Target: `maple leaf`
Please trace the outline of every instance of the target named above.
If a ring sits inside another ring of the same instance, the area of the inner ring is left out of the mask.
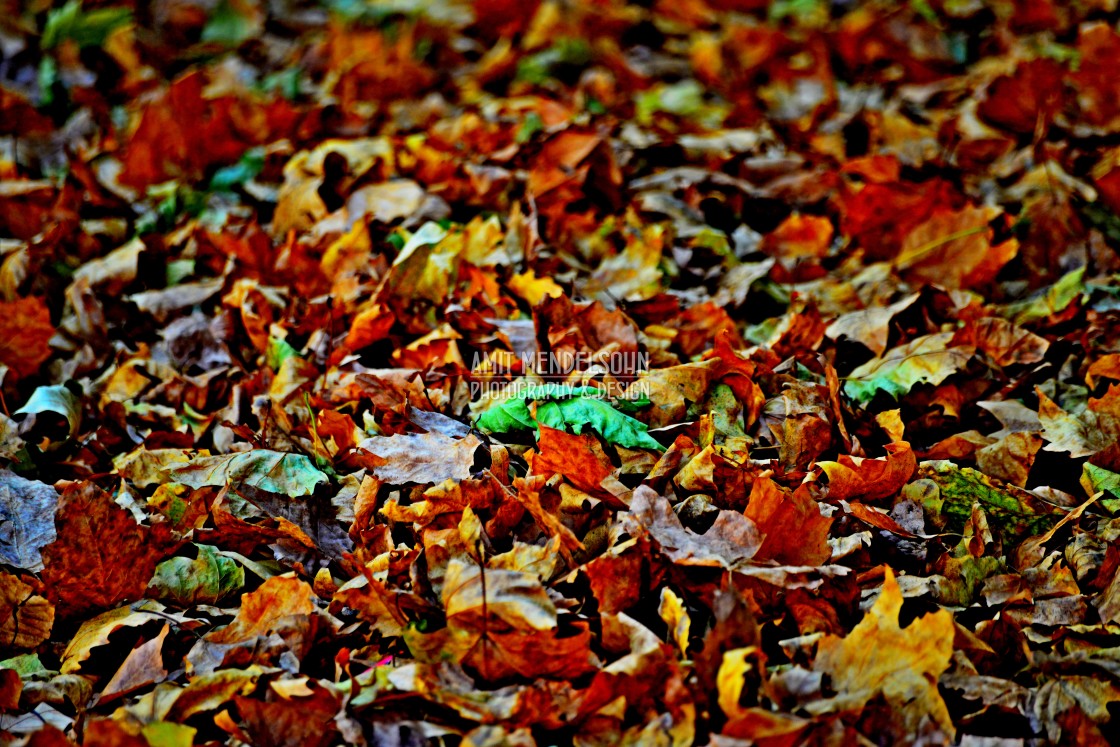
[[[753,482],[748,504],[743,514],[757,526],[763,540],[756,556],[759,560],[770,559],[788,565],[817,565],[826,562],[833,553],[827,542],[832,519],[822,515],[805,488],[786,493],[767,477],[760,477]]]
[[[10,301],[0,301],[0,362],[7,366],[16,378],[25,378],[35,374],[52,353],[50,342],[55,330],[51,323],[49,308],[37,296]]]
[[[109,494],[89,481],[70,486],[60,497],[55,521],[57,538],[41,550],[44,568],[40,576],[56,600],[60,617],[72,618],[93,610],[103,609],[141,597],[158,562],[178,545],[165,521],[148,526],[140,525],[127,510],[117,505]]]
[[[882,499],[896,494],[914,473],[917,467],[917,460],[908,442],[902,441],[886,445],[887,459],[870,459],[841,455],[838,461],[818,461],[817,465],[828,478],[829,499],[841,500],[858,497],[871,501]]]
[[[903,598],[893,571],[888,566],[884,570],[882,589],[875,603],[850,634],[844,637],[829,635],[819,641],[813,669],[830,677],[832,686],[838,693],[834,699],[811,705],[813,711],[862,708],[877,695],[881,695],[908,734],[918,734],[923,719],[927,719],[951,737],[955,732],[949,712],[937,688],[937,679],[948,668],[953,649],[954,627],[952,614],[943,609],[917,618],[905,628],[900,627],[899,619]]]

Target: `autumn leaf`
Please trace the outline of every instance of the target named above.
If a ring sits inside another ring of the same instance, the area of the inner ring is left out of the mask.
[[[967,345],[952,345],[954,333],[940,333],[918,337],[907,344],[890,350],[881,357],[871,360],[852,371],[844,385],[844,392],[858,402],[867,403],[881,390],[895,398],[908,393],[918,383],[939,384],[952,375],[962,370],[975,352],[975,348]]]
[[[193,559],[181,556],[168,559],[156,566],[149,585],[156,597],[183,607],[198,603],[216,604],[237,591],[244,585],[245,570],[232,559],[218,554],[215,548],[205,545],[197,545],[197,556]]]
[[[701,536],[683,526],[666,499],[645,486],[641,486],[634,492],[629,511],[639,526],[644,527],[660,545],[662,550],[673,562],[686,565],[733,567],[754,557],[762,544],[759,530],[750,519],[731,511],[721,511],[707,532]]]
[[[287,651],[300,658],[311,646],[316,628],[316,608],[311,587],[306,583],[290,575],[271,577],[255,591],[244,595],[236,616],[230,624],[207,634],[187,653],[186,660],[193,671],[204,674],[235,662],[244,664],[259,660],[265,663]]]
[[[971,517],[973,505],[978,503],[984,510],[991,525],[1009,538],[1019,538],[1027,534],[1041,534],[1053,526],[1065,512],[1059,507],[1048,503],[1028,491],[1012,486],[1002,486],[985,475],[970,468],[960,468],[950,462],[925,462],[918,466],[917,479],[907,487],[906,494],[926,507],[927,513],[937,526],[958,532]]]
[[[944,610],[923,615],[902,629],[899,619],[903,598],[893,571],[886,566],[882,589],[875,603],[847,637],[826,636],[819,642],[813,669],[828,676],[837,694],[832,700],[815,703],[810,707],[813,711],[861,709],[875,696],[881,695],[904,730],[910,734],[918,733],[922,719],[926,718],[951,737],[955,732],[948,710],[937,688],[938,677],[948,668],[953,649],[954,629],[952,614]]]
[[[820,513],[816,502],[808,495],[808,491],[800,488],[791,492],[784,491],[768,477],[760,477],[753,483],[748,504],[743,514],[757,526],[762,536],[762,544],[756,556],[760,560],[768,559],[789,565],[817,565],[826,562],[833,553],[827,541],[832,520]]]
[[[235,485],[243,484],[269,492],[296,497],[310,495],[319,485],[328,481],[327,476],[316,468],[309,457],[300,454],[282,453],[261,448],[235,454],[193,457],[186,465],[168,470],[171,480],[193,487]]]
[[[482,442],[472,433],[463,438],[453,438],[437,433],[427,433],[372,437],[361,442],[358,447],[376,458],[378,464],[369,466],[371,473],[387,484],[423,483],[441,483],[447,480],[460,480],[470,477],[475,460],[475,454]]]
[[[42,570],[43,564],[40,551],[56,539],[54,516],[58,503],[58,493],[51,487],[39,482],[20,477],[4,469],[0,474],[0,517],[3,529],[0,533],[0,558],[9,565],[34,572]]]
[[[903,441],[885,445],[887,455],[885,459],[871,459],[841,455],[837,461],[818,461],[817,465],[828,478],[829,499],[842,500],[859,497],[869,501],[880,500],[896,494],[911,477],[917,467],[917,461],[909,443]]]
[[[54,606],[42,596],[34,593],[33,588],[15,576],[0,570],[0,621],[0,647],[6,649],[33,649],[49,638],[55,616]]]
[[[55,332],[48,307],[37,296],[10,301],[0,301],[0,363],[6,365],[16,378],[25,378],[35,374],[52,353],[50,341]]]
[[[57,539],[42,549],[44,569],[41,574],[52,598],[56,599],[60,617],[71,618],[87,612],[109,608],[123,601],[131,601],[141,597],[158,562],[178,545],[166,522],[157,522],[150,526],[138,524],[129,512],[115,503],[110,495],[90,482],[74,484],[61,494],[55,521]]]
[[[0,691],[0,743],[146,746],[460,743],[470,745],[978,744],[1110,744],[1120,692],[1112,633],[1120,620],[1120,78],[1120,38],[1112,3],[695,0],[690,2],[160,0],[5,4],[0,112]]]
[[[1013,239],[995,246],[991,244],[991,229],[987,226],[995,217],[993,211],[977,208],[967,208],[957,212],[937,213],[909,233],[893,263],[905,276],[928,282],[935,282],[950,288],[965,288],[985,284],[995,277],[1001,267],[1011,260],[1018,251],[1018,242]]]

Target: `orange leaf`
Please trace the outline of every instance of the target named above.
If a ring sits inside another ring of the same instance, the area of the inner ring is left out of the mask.
[[[589,433],[575,435],[541,425],[538,443],[538,452],[531,460],[533,474],[559,474],[565,476],[573,485],[589,492],[598,492],[603,479],[612,474],[613,468],[597,437]]]
[[[858,497],[871,501],[882,499],[896,494],[915,472],[918,463],[908,441],[886,444],[887,457],[883,459],[872,459],[841,455],[837,461],[822,461],[816,462],[828,478],[830,500],[843,500]]]
[[[0,362],[8,366],[14,376],[21,379],[36,374],[43,363],[52,353],[49,342],[55,331],[50,320],[50,311],[39,297],[28,297],[9,302],[0,300]]]
[[[771,233],[766,236],[762,244],[762,249],[768,254],[784,259],[817,258],[823,257],[827,254],[833,235],[833,227],[829,218],[794,213],[787,218]]]
[[[756,556],[757,559],[770,559],[786,565],[818,565],[826,562],[832,555],[827,541],[832,519],[821,515],[816,502],[809,496],[807,488],[803,486],[792,492],[785,491],[766,476],[754,480],[745,515],[756,524],[763,537],[762,544]]]

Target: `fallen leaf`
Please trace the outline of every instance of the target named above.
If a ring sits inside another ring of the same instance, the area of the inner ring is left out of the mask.
[[[310,458],[300,454],[283,453],[264,449],[254,449],[246,452],[224,455],[193,457],[187,465],[170,469],[169,475],[172,480],[196,488],[207,486],[246,485],[268,492],[296,497],[311,495],[320,484],[327,482],[327,476],[315,467]]]
[[[358,448],[377,458],[377,463],[369,467],[370,472],[384,483],[398,485],[413,483],[424,484],[438,484],[448,480],[461,480],[469,478],[474,468],[476,452],[483,443],[471,433],[462,438],[452,438],[439,433],[374,436],[359,443]]]
[[[108,494],[92,483],[84,482],[69,487],[60,497],[55,522],[57,539],[42,549],[43,569],[41,576],[57,606],[59,617],[70,618],[141,598],[157,563],[177,546],[166,522],[158,522],[150,526],[139,525],[128,510],[117,505]],[[112,542],[103,541],[111,536]]]
[[[48,639],[53,626],[55,615],[54,605],[40,595],[36,594],[31,586],[22,582],[19,578],[4,571],[0,571],[0,635],[0,645],[6,649],[33,649]]]
[[[871,459],[841,455],[837,461],[818,461],[817,465],[828,478],[828,495],[831,500],[844,500],[858,497],[870,501],[881,500],[896,494],[910,479],[917,468],[917,461],[908,441],[886,444],[887,457],[883,459]]]
[[[639,486],[634,492],[630,507],[630,515],[656,540],[667,557],[677,564],[733,568],[755,556],[762,544],[758,529],[750,519],[731,511],[722,510],[709,530],[701,536],[682,526],[667,499],[646,486]]]
[[[773,560],[785,565],[818,565],[827,562],[833,552],[828,544],[828,534],[833,520],[821,514],[815,501],[801,488],[791,492],[784,491],[767,476],[756,478],[751,489],[750,498],[744,513],[757,527],[762,536],[762,544],[755,557],[760,560]]]
[[[844,392],[858,402],[867,403],[880,391],[885,392],[895,398],[908,393],[918,383],[939,384],[952,375],[961,371],[975,352],[975,348],[966,345],[952,346],[954,333],[947,332],[918,337],[907,344],[893,349],[853,370],[844,385]]]
[[[15,377],[21,379],[35,374],[52,353],[50,342],[55,330],[51,323],[49,309],[37,296],[10,301],[0,301],[0,363],[5,364]]]
[[[56,539],[54,516],[58,505],[58,493],[50,486],[18,476],[7,470],[0,470],[0,557],[6,564],[34,572],[42,570],[41,550]]]
[[[907,733],[916,734],[922,718],[928,718],[951,738],[955,731],[949,712],[937,688],[937,679],[948,667],[953,650],[954,628],[952,614],[943,610],[923,615],[902,629],[899,619],[903,598],[893,572],[888,565],[885,569],[882,589],[874,605],[847,637],[825,636],[818,644],[814,669],[830,677],[832,685],[838,694],[833,700],[813,704],[812,711],[862,708],[877,695],[882,696]]]

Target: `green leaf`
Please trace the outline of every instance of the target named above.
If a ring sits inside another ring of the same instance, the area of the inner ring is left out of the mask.
[[[112,31],[131,22],[131,12],[128,8],[108,7],[86,12],[82,11],[80,0],[70,0],[63,7],[49,11],[44,29],[41,44],[42,49],[51,49],[66,40],[72,41],[80,47],[101,46]]]
[[[1045,319],[1064,310],[1079,296],[1086,290],[1083,280],[1085,270],[1084,266],[1067,273],[1051,286],[1036,293],[1024,300],[1004,305],[1000,310],[1003,316],[1020,325]]]
[[[925,508],[927,518],[941,531],[960,533],[971,515],[973,504],[978,503],[985,513],[990,527],[1006,540],[1017,540],[1027,536],[1045,533],[1066,513],[1064,509],[1044,501],[1026,490],[1010,485],[1004,485],[976,470],[968,467],[961,468],[949,461],[928,461],[919,465],[918,479],[903,488],[903,497],[915,501]]]
[[[1104,498],[1100,501],[1100,505],[1113,514],[1120,512],[1120,475],[1087,462],[1083,465],[1081,485],[1090,496],[1102,490],[1114,497]]]
[[[684,117],[697,115],[704,108],[704,88],[696,81],[690,78],[677,83],[666,85],[658,85],[638,95],[635,100],[636,117],[639,122],[648,124],[656,112],[663,112]]]
[[[284,362],[289,359],[295,357],[300,357],[298,351],[284,339],[270,336],[266,356],[267,365],[275,371],[279,371]]]
[[[158,721],[144,725],[140,731],[150,747],[191,747],[195,742],[194,738],[197,732],[197,728],[170,722]]]
[[[184,607],[195,604],[216,604],[241,590],[245,581],[244,569],[233,559],[218,554],[216,548],[208,545],[196,545],[199,554],[193,560],[179,555],[157,565],[149,585],[156,593],[158,598]]]
[[[524,119],[514,136],[517,143],[524,143],[529,141],[536,132],[543,130],[544,126],[542,119],[536,112],[530,112]]]
[[[852,372],[844,386],[845,394],[860,403],[868,403],[880,391],[885,392],[896,398],[909,392],[912,387],[920,383],[938,384],[964,367],[975,352],[974,348],[967,346],[947,347],[954,335],[953,331],[919,337],[907,344],[888,351],[880,358],[876,358],[860,366]]]
[[[230,191],[234,188],[242,185],[259,175],[264,168],[264,157],[263,150],[259,148],[253,148],[244,153],[237,163],[220,169],[214,174],[210,181],[209,187],[210,191]]]
[[[661,450],[661,445],[649,435],[645,424],[616,410],[604,400],[587,397],[579,397],[558,401],[558,406],[565,423],[573,427],[576,432],[582,432],[582,427],[587,425],[609,442],[628,448],[645,448]]]
[[[229,484],[247,485],[268,492],[296,497],[311,495],[319,485],[328,482],[328,476],[316,468],[307,456],[280,452],[266,449],[255,449],[246,452],[193,458],[188,465],[171,470],[171,480],[196,488],[208,486],[220,487]]]
[[[536,429],[539,423],[557,429],[582,432],[583,427],[588,426],[609,442],[628,448],[648,448],[660,450],[662,446],[649,435],[646,424],[620,412],[603,399],[601,390],[591,387],[574,387],[566,385],[548,384],[530,387],[520,394],[492,406],[478,417],[475,425],[488,433],[503,433],[520,430]],[[529,408],[529,402],[537,402],[535,419]]]
[[[260,20],[249,15],[240,13],[235,5],[227,0],[222,0],[209,18],[202,32],[201,38],[202,42],[210,42],[232,47],[237,46],[258,34]]]
[[[553,77],[554,69],[562,65],[584,66],[590,62],[592,50],[585,40],[565,38],[559,40],[552,46],[539,52],[525,56],[517,63],[516,80],[537,84],[544,83]]]
[[[30,653],[13,657],[0,662],[0,669],[11,669],[17,672],[21,677],[25,678],[32,675],[48,672],[41,662],[37,654]]]

